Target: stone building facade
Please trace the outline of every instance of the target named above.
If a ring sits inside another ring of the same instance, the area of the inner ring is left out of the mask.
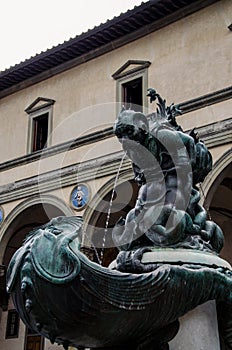
[[[207,0],[201,1],[173,0],[163,1],[151,0],[83,34],[0,73],[0,116],[1,120],[0,157],[0,266],[0,348],[6,350],[35,350],[52,349],[56,346],[27,330],[20,320],[5,292],[5,272],[11,256],[20,245],[28,232],[52,218],[61,215],[81,215],[85,219],[87,236],[84,243],[89,254],[96,260],[96,254],[90,243],[97,245],[103,238],[110,198],[119,166],[120,170],[109,227],[134,204],[137,189],[134,183],[130,162],[127,158],[121,163],[123,152],[112,131],[112,126],[122,104],[129,108],[135,107],[147,114],[152,107],[146,97],[146,89],[153,86],[169,103],[179,104],[183,114],[178,117],[178,122],[186,131],[195,128],[212,153],[213,159],[213,169],[201,186],[202,200],[210,215],[224,229],[225,243],[221,256],[231,262],[232,241],[230,237],[230,229],[232,221],[232,205],[231,201],[232,187],[232,88],[231,84],[232,70],[231,52],[232,34],[232,4],[230,0]],[[116,251],[109,244],[102,259],[105,265],[114,258]],[[78,202],[79,191],[85,199],[83,203]]]

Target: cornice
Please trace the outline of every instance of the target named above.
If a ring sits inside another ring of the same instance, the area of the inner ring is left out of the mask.
[[[211,148],[230,143],[232,142],[232,117],[227,119],[209,124],[209,125],[202,126],[196,129],[200,137],[204,142],[208,148]]]
[[[28,178],[12,183],[0,187],[0,203],[6,203],[11,201],[45,193],[69,186],[73,186],[77,184],[77,182],[86,182],[91,180],[113,175],[117,174],[118,168],[123,154],[122,150],[113,154],[111,154],[81,163],[54,170],[53,171]],[[121,169],[122,173],[131,169],[131,163],[129,159],[126,159],[123,163]]]
[[[74,67],[107,53],[164,27],[220,0],[193,0],[190,2],[186,0],[177,1],[173,0],[160,1],[158,0],[150,0],[131,10],[93,29],[57,46],[52,48],[0,73],[0,99],[28,87],[45,80]]]
[[[223,89],[215,91],[211,93],[192,99],[189,100],[178,104],[183,113],[187,113],[192,111],[206,107],[210,105],[225,101],[232,98],[232,86],[230,86]]]
[[[110,127],[105,129],[56,145],[49,147],[46,149],[31,153],[5,162],[0,164],[0,172],[8,170],[15,167],[20,166],[45,158],[64,152],[71,150],[93,143],[101,141],[114,136],[113,129]],[[198,128],[208,147],[213,147],[215,145],[231,142],[231,117],[225,121],[216,122],[206,126]],[[220,90],[178,104],[179,108],[182,110],[183,114],[221,102],[232,98],[232,86]]]
[[[111,154],[77,164],[54,170],[50,172],[17,181],[0,187],[0,204],[6,203],[15,200],[21,199],[35,195],[41,194],[65,187],[76,185],[77,182],[85,182],[109,176],[115,176],[122,158],[123,152],[119,151]],[[231,118],[218,122],[213,123],[196,129],[200,137],[208,147],[215,147],[224,144],[232,143],[232,116]],[[131,163],[129,159],[125,159],[121,169],[121,173],[130,170],[132,173]],[[110,136],[114,135],[111,128],[108,131]]]
[[[61,143],[57,145],[51,146],[45,149],[34,152],[2,163],[0,165],[0,172],[5,171],[18,166],[22,166],[42,159],[47,158],[54,155],[72,150],[80,147],[106,139],[113,136],[113,130],[111,127],[103,130],[92,133],[67,142]]]

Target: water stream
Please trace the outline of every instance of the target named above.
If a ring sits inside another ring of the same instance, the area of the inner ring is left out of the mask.
[[[109,206],[107,214],[105,226],[103,238],[102,242],[102,246],[100,256],[100,263],[102,266],[103,260],[104,250],[105,248],[106,238],[108,230],[109,223],[111,212],[113,202],[115,191],[118,181],[119,176],[122,166],[127,154],[125,151],[121,159],[117,172],[115,179],[114,184],[111,195],[111,200],[110,198]]]

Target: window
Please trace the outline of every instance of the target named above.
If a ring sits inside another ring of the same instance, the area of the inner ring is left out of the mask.
[[[39,97],[28,107],[25,110],[29,117],[28,135],[27,150],[28,153],[39,151],[51,145],[52,118],[53,110],[53,105],[55,101],[50,99]]]
[[[43,115],[33,118],[33,122],[32,133],[33,133],[32,140],[32,152],[37,151],[47,147],[48,129],[48,113],[43,114]]]
[[[116,97],[117,105],[117,115],[120,110],[123,104],[126,109],[132,109],[138,111],[145,112],[145,108],[147,108],[148,103],[148,99],[144,97],[147,95],[148,81],[148,68],[150,65],[150,61],[133,60],[129,60],[115,72],[112,76],[117,82],[117,93]]]
[[[142,111],[143,101],[143,94],[142,81],[143,83],[142,77],[139,77],[139,78],[131,80],[126,83],[122,84],[122,101],[126,109],[129,109],[137,111]]]
[[[13,309],[8,311],[7,324],[6,331],[6,335],[5,337],[6,339],[11,338],[16,338],[18,337],[19,325],[19,316],[16,310]]]

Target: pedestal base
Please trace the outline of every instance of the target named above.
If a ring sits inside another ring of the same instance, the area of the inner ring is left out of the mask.
[[[216,306],[214,301],[209,301],[199,306],[193,310],[189,312],[184,316],[179,319],[180,323],[180,328],[178,333],[174,339],[169,343],[170,350],[220,350],[219,336],[218,331],[217,319]]]

